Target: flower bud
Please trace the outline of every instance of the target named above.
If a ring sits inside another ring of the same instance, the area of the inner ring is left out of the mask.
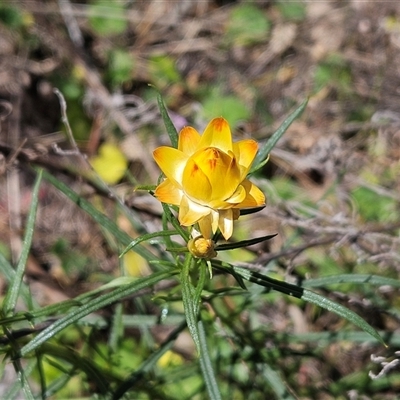
[[[197,258],[211,259],[217,256],[217,252],[214,249],[214,242],[210,239],[205,239],[202,235],[188,241],[188,249],[193,256]]]

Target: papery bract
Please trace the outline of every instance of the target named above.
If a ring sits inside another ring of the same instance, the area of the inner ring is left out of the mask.
[[[193,127],[184,127],[179,135],[178,149],[164,146],[156,149],[153,154],[156,161],[166,178],[155,190],[155,197],[162,202],[179,206],[179,212],[178,219],[183,226],[190,226],[198,223],[200,232],[204,238],[209,239],[219,229],[226,240],[232,236],[233,228],[233,222],[240,216],[240,209],[258,207],[265,204],[265,197],[258,187],[246,178],[257,152],[258,146],[257,142],[253,140],[244,140],[233,143],[230,129],[226,120],[221,117],[212,119],[201,136]]]

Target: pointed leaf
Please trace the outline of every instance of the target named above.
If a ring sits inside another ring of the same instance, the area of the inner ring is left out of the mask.
[[[255,159],[253,163],[253,167],[251,168],[250,173],[251,174],[257,171],[263,167],[267,163],[269,155],[271,151],[275,146],[278,141],[283,135],[295,119],[299,117],[305,109],[308,102],[307,98],[290,116],[286,118],[278,129],[259,150]]]
[[[129,376],[121,383],[113,393],[112,400],[117,400],[123,397],[125,393],[129,391],[138,381],[143,379],[149,371],[151,371],[162,356],[173,347],[175,341],[179,334],[183,331],[187,324],[183,322],[175,329],[171,333],[160,347],[147,357],[143,363]]]
[[[308,290],[304,290],[302,300],[312,303],[321,307],[327,310],[335,313],[351,322],[366,332],[385,345],[384,341],[376,330],[361,317],[357,314],[349,309],[339,304],[334,302],[327,298],[316,293],[312,292]]]
[[[264,241],[269,240],[278,235],[276,234],[271,234],[273,235],[268,235],[256,238],[241,241],[232,243],[229,243],[218,245],[215,248],[216,251],[220,251],[239,248],[250,246]]]
[[[198,306],[195,299],[195,289],[191,283],[189,274],[193,259],[192,254],[187,254],[186,257],[185,262],[181,270],[181,274],[180,276],[182,288],[182,299],[188,328],[194,342],[199,353],[200,351],[200,342],[197,321],[198,323]]]
[[[198,348],[200,360],[200,365],[203,376],[209,396],[211,400],[221,400],[221,395],[218,386],[213,367],[211,361],[207,346],[206,335],[203,323],[200,319],[197,325],[199,337],[199,348]]]
[[[190,238],[190,236],[188,232],[183,228],[182,227],[177,219],[173,214],[171,211],[170,207],[166,204],[165,203],[161,203],[165,216],[167,219],[186,242],[188,242]]]
[[[351,310],[325,297],[310,291],[299,286],[276,280],[256,272],[233,266],[234,270],[238,273],[245,279],[265,287],[276,290],[289,295],[317,305],[327,310],[335,313],[351,322],[365,331],[384,344],[384,342],[377,331],[362,318]]]
[[[258,212],[265,208],[265,205],[260,206],[256,207],[241,209],[240,212],[240,216],[242,216],[252,214]]]
[[[118,301],[144,288],[151,286],[164,279],[170,278],[172,274],[171,272],[157,272],[147,277],[140,278],[131,283],[120,287],[109,293],[104,294],[90,301],[86,304],[78,308],[71,313],[60,319],[37,335],[37,336],[23,347],[20,352],[21,356],[24,356],[35,349],[71,324],[78,322],[82,318],[87,315],[102,308]]]
[[[123,251],[119,256],[119,258],[123,257],[126,253],[140,243],[158,237],[170,236],[178,234],[179,233],[175,230],[171,230],[167,231],[162,231],[153,233],[145,234],[137,238],[130,243]]]
[[[32,200],[26,225],[22,251],[16,269],[11,285],[7,293],[3,303],[3,314],[6,315],[11,312],[13,312],[19,295],[21,290],[23,277],[24,277],[26,263],[28,258],[32,241],[37,210],[39,199],[39,190],[43,174],[43,170],[39,169],[33,191],[32,196]]]
[[[256,283],[260,285],[280,292],[297,298],[301,299],[303,295],[305,289],[296,285],[274,279],[254,271],[247,269],[241,267],[233,266],[234,271],[243,278],[251,282]]]
[[[171,143],[172,147],[177,148],[178,148],[178,133],[175,127],[170,118],[167,110],[165,106],[164,102],[160,93],[158,93],[157,98],[157,100],[161,115],[168,134],[171,141]]]
[[[367,284],[381,286],[390,286],[400,288],[400,280],[373,275],[367,274],[341,274],[312,279],[304,280],[301,285],[308,288],[317,287],[322,287],[330,285],[345,283],[353,283],[362,285]]]
[[[3,392],[2,398],[7,399],[15,399],[21,390],[22,388],[24,391],[25,399],[35,399],[32,393],[29,393],[30,389],[28,384],[26,380],[20,381],[19,379],[15,379],[13,383],[9,387],[7,392]],[[30,360],[28,364],[24,366],[24,373],[27,378],[37,367],[37,359],[32,359],[34,360]]]
[[[13,281],[15,276],[16,272],[8,261],[0,251],[0,275],[6,278],[8,283]],[[20,295],[24,302],[26,306],[32,305],[32,308],[35,309],[39,307],[35,299],[33,299],[26,284],[22,282],[20,290]]]
[[[258,365],[261,371],[262,375],[269,384],[271,388],[275,394],[277,399],[284,400],[297,400],[290,393],[286,385],[281,376],[277,371],[272,369],[268,364],[264,363]]]
[[[75,192],[62,182],[58,180],[48,172],[44,171],[43,175],[46,180],[63,193],[83,210],[88,213],[91,217],[110,233],[114,235],[116,239],[120,241],[123,245],[127,246],[132,242],[132,238],[127,233],[123,231],[110,219],[99,211],[89,202]],[[140,255],[148,261],[156,259],[154,255],[144,247],[140,245],[135,246],[135,252]]]

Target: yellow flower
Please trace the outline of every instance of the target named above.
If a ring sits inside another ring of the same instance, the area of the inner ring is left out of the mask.
[[[91,159],[90,163],[99,176],[108,184],[116,184],[124,175],[128,166],[128,162],[125,156],[122,152],[116,145],[109,143],[105,143],[100,146],[99,150],[99,154]]]
[[[155,160],[167,178],[155,189],[155,197],[162,202],[179,206],[179,212],[178,219],[183,226],[190,226],[198,222],[200,232],[204,238],[209,239],[219,229],[226,240],[231,237],[233,230],[233,221],[239,218],[241,209],[261,206],[265,204],[265,196],[258,188],[246,178],[259,147],[254,140],[244,140],[234,143],[228,123],[224,118],[215,118],[208,124],[202,136],[193,127],[186,127],[182,129],[179,135],[178,149],[164,146],[156,149],[153,154]]]

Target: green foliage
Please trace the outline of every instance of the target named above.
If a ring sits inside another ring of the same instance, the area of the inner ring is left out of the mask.
[[[71,126],[75,139],[79,141],[87,140],[90,134],[91,128],[91,124],[89,118],[82,108],[81,104],[84,94],[84,87],[82,82],[75,74],[71,74],[67,79],[60,76],[53,77],[55,87],[59,88],[63,94],[68,104],[67,115],[70,122],[71,120]],[[65,131],[65,127],[61,125],[60,129]]]
[[[16,29],[20,28],[23,24],[23,17],[21,12],[19,9],[9,5],[5,4],[1,5],[0,6],[0,23],[1,23],[8,27],[12,29]]]
[[[278,129],[269,139],[259,150],[253,164],[254,164],[249,173],[253,173],[260,169],[265,165],[268,160],[270,151],[273,149],[278,141],[283,135],[291,124],[296,119],[301,115],[305,108],[307,104],[308,100],[305,100],[301,105],[288,116]]]
[[[65,273],[69,278],[76,279],[79,275],[81,271],[85,271],[86,275],[91,271],[88,267],[90,260],[86,255],[79,253],[75,251],[71,251],[71,244],[64,238],[59,238],[53,245],[52,251],[57,257],[61,261],[61,266]]]
[[[149,60],[149,71],[151,79],[155,86],[160,89],[164,88],[169,85],[180,82],[181,78],[179,73],[176,68],[175,64],[175,60],[171,57],[167,56],[152,56]]]
[[[230,126],[234,128],[240,121],[244,121],[250,117],[250,111],[245,103],[239,98],[234,96],[224,95],[219,94],[215,92],[209,96],[205,100],[203,104],[203,110],[204,118],[208,120],[216,116],[222,116],[229,122]]]
[[[67,113],[72,122],[71,127],[73,131],[75,139],[79,141],[84,141],[88,139],[90,135],[91,129],[90,131],[91,123],[87,116],[83,111],[79,104],[81,100],[81,97],[78,97],[75,102],[71,102],[68,108]],[[68,92],[74,96],[79,94],[78,87],[73,84],[70,87],[71,92]]]
[[[112,49],[109,54],[109,68],[108,73],[110,77],[110,80],[113,86],[120,85],[127,81],[131,80],[133,71],[135,67],[135,61],[132,55],[128,52],[124,50],[120,49]]]
[[[63,82],[60,88],[62,92],[66,99],[71,100],[76,100],[80,99],[83,95],[83,90],[82,85],[81,85],[75,80],[71,80]],[[72,121],[76,120],[78,118],[73,118]],[[69,109],[72,107],[68,107]]]
[[[109,36],[123,33],[127,29],[128,23],[126,17],[126,12],[124,2],[106,2],[99,0],[90,5],[89,11],[89,22],[93,30],[98,34],[102,36]]]
[[[258,7],[250,4],[241,4],[234,7],[230,14],[225,34],[226,41],[233,44],[246,46],[267,40],[270,31],[271,25],[269,20]]]
[[[351,193],[357,205],[357,207],[361,217],[366,221],[393,222],[398,221],[399,215],[398,203],[395,200],[379,194],[365,187],[357,187]]]
[[[167,110],[165,106],[164,102],[160,93],[158,93],[157,97],[157,101],[163,121],[169,137],[172,147],[177,148],[178,146],[178,133],[170,118]]]
[[[43,170],[39,170],[37,176],[34,188],[32,194],[32,200],[27,222],[26,230],[24,240],[24,244],[15,272],[10,281],[12,282],[8,290],[2,305],[1,313],[4,317],[14,313],[18,298],[23,286],[23,277],[24,279],[26,265],[29,254],[30,248],[32,242],[36,215],[39,202],[39,189],[43,174]]]
[[[279,11],[285,19],[298,21],[299,20],[303,20],[306,16],[306,5],[303,3],[299,1],[292,1],[288,2],[283,0],[277,2],[276,6]]]
[[[328,85],[333,87],[337,89],[342,93],[347,93],[350,91],[352,79],[351,71],[346,64],[345,60],[341,56],[334,54],[332,54],[324,61],[320,63],[317,67],[315,71],[314,80],[315,90],[318,91],[324,87]]]

